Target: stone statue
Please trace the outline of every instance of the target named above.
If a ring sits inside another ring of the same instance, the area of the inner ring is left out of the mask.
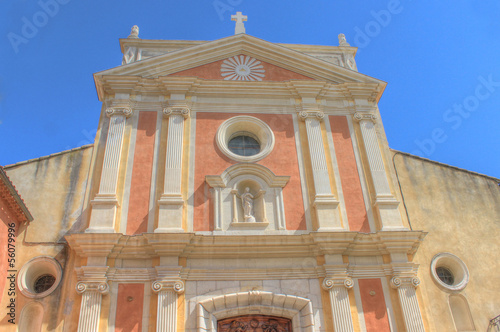
[[[139,27],[136,25],[135,25],[131,28],[131,32],[129,36],[127,37],[130,38],[140,38],[138,37],[139,33]]]
[[[250,188],[246,187],[244,192],[241,196],[242,203],[244,214],[244,221],[247,222],[256,222],[255,217],[254,217],[252,212],[254,203],[254,197],[250,192]]]
[[[351,46],[347,41],[345,38],[345,36],[342,32],[339,36],[339,46]]]
[[[346,38],[344,34],[339,34],[338,36],[339,42],[339,46],[351,46],[349,45],[351,44],[347,43]]]

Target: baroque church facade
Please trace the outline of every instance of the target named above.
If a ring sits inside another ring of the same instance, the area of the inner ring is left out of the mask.
[[[243,23],[246,17],[237,13],[235,35],[210,42],[140,39],[137,27],[121,42],[123,65],[94,74],[96,88],[102,107],[95,144],[4,167],[2,171],[1,239],[14,238],[16,263],[7,267],[8,251],[2,252],[1,280],[2,331],[182,331],[189,332],[220,331],[315,331],[484,331],[495,328],[495,319],[500,313],[498,273],[500,265],[492,253],[499,237],[500,197],[498,179],[462,170],[389,149],[377,105],[387,83],[358,72],[355,60],[356,50],[339,34],[339,46],[319,46],[271,43],[246,34]],[[13,281],[15,294],[8,293]]]

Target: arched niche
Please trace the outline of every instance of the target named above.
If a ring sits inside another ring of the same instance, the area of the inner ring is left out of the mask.
[[[255,229],[286,230],[285,212],[283,198],[283,189],[289,180],[290,176],[277,176],[270,170],[262,165],[242,163],[233,165],[228,168],[219,175],[206,176],[206,181],[212,188],[212,199],[214,215],[214,231],[240,230],[250,228]]]
[[[263,291],[250,291],[216,296],[199,302],[197,306],[198,323],[197,328],[198,332],[217,332],[217,322],[228,318],[249,315],[257,315],[281,317],[290,319],[292,323],[292,328],[294,332],[311,332],[315,331],[314,317],[311,300],[296,296],[283,294],[279,294]]]
[[[19,327],[18,332],[41,332],[42,326],[44,311],[43,307],[40,303],[36,302],[30,302],[24,306],[20,314]]]
[[[465,332],[476,331],[472,318],[469,307],[467,299],[463,296],[459,294],[453,294],[449,296],[449,304],[452,315],[457,332]]]

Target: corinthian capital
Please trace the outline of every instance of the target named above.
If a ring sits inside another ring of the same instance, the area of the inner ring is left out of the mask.
[[[77,293],[82,294],[85,292],[90,291],[96,291],[102,294],[107,294],[109,290],[109,285],[105,282],[78,282],[76,286],[76,289]]]
[[[152,284],[152,290],[157,293],[163,291],[173,291],[179,294],[183,293],[184,291],[184,284],[182,281],[178,280],[172,280],[170,281],[154,281]]]
[[[133,112],[131,108],[125,107],[112,107],[106,109],[106,114],[108,117],[117,116],[119,115],[124,116],[127,118],[131,116]]]
[[[334,287],[344,287],[348,289],[352,288],[354,285],[353,280],[350,278],[336,278],[332,279],[328,278],[325,278],[322,284],[322,288],[325,290],[329,290],[333,288]]]
[[[365,120],[368,121],[375,123],[377,118],[377,115],[372,113],[363,113],[357,112],[353,115],[353,119],[358,122]]]
[[[164,116],[179,115],[183,116],[185,118],[189,118],[190,114],[190,109],[187,107],[166,107],[168,108],[164,108],[163,111]]]
[[[299,118],[304,121],[308,118],[314,118],[320,121],[322,121],[324,118],[324,114],[322,111],[316,110],[318,111],[300,111],[298,114]]]

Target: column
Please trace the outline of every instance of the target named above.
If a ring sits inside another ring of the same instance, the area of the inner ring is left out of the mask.
[[[101,307],[102,295],[107,293],[109,289],[107,282],[79,282],[76,286],[76,291],[80,294],[82,294],[82,299],[77,332],[97,332],[99,325]]]
[[[393,277],[390,283],[393,288],[397,289],[401,306],[403,313],[406,329],[409,332],[425,332],[422,318],[416,294],[416,288],[421,283],[418,277],[408,278]]]
[[[325,278],[322,285],[323,289],[328,290],[330,298],[331,309],[333,317],[334,331],[349,332],[354,331],[353,327],[348,290],[353,287],[353,281],[349,278]]]
[[[152,290],[158,294],[157,317],[156,332],[176,332],[177,328],[177,300],[178,294],[184,293],[184,283],[179,280],[175,281],[155,281],[152,285]]]
[[[184,136],[184,120],[189,117],[190,112],[187,107],[178,107],[174,108],[167,108],[163,110],[164,116],[169,117],[165,168],[164,185],[164,191],[159,201],[159,216],[158,227],[154,232],[184,232],[182,227],[183,211],[184,202],[181,191],[182,177],[183,138]]]
[[[117,187],[120,160],[126,119],[132,115],[132,110],[129,108],[108,108],[105,113],[110,119],[108,133],[106,141],[104,157],[100,181],[99,191],[95,198],[91,202],[92,210],[89,227],[85,232],[111,233],[115,232],[115,219],[118,202],[116,193]]]
[[[370,113],[358,113],[354,113],[354,120],[359,122],[363,139],[366,155],[367,157],[376,197],[375,202],[376,209],[379,215],[383,230],[389,230],[405,228],[402,223],[402,219],[398,209],[399,203],[391,192],[389,183],[383,160],[382,154],[377,137],[375,126],[377,116]]]
[[[332,193],[330,182],[330,178],[327,166],[324,141],[322,136],[321,125],[324,115],[322,111],[300,111],[299,118],[305,122],[306,129],[312,168],[315,193],[315,199],[313,203],[315,208],[318,222],[318,231],[322,231],[343,230],[338,207],[339,202]]]

